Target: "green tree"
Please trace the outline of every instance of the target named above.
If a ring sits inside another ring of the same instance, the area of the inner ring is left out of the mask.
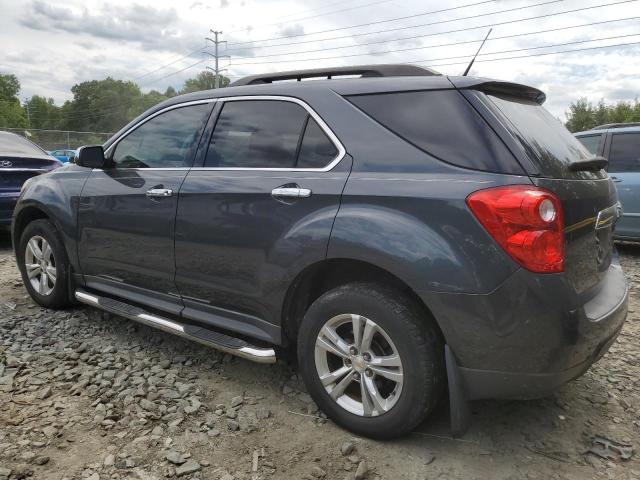
[[[53,99],[35,95],[27,101],[27,110],[29,114],[29,122],[31,128],[40,129],[56,129],[60,126],[61,114],[61,108],[55,105]]]
[[[637,99],[633,102],[627,102],[621,101],[612,105],[607,105],[602,99],[595,106],[585,98],[581,98],[569,106],[566,125],[569,130],[573,132],[581,131],[590,129],[598,125],[602,125],[610,123],[619,123],[636,122],[640,121],[640,104]]]
[[[20,90],[20,83],[18,79],[15,75],[11,74],[0,74],[0,100],[8,101],[12,101],[19,102],[18,98],[18,94]]]
[[[134,118],[153,106],[163,101],[168,99],[169,97],[155,90],[151,90],[150,92],[146,93],[135,99],[133,101],[128,111],[128,116],[132,119]]]
[[[27,119],[24,110],[20,104],[18,97],[20,89],[20,83],[17,77],[12,74],[0,74],[0,127],[4,128],[13,127],[27,127]]]
[[[109,77],[103,80],[96,80],[83,82],[72,86],[73,100],[65,102],[62,108],[63,125],[65,129],[74,130],[86,130],[102,132],[114,132],[123,126],[132,118],[130,110],[134,104],[142,95],[139,87],[134,82],[118,80]]]
[[[205,90],[209,90],[215,88],[215,75],[209,71],[204,71],[199,73],[196,77],[186,80],[182,89],[180,92],[182,94]],[[220,78],[220,88],[225,87],[229,85],[230,81],[228,77],[221,75]]]

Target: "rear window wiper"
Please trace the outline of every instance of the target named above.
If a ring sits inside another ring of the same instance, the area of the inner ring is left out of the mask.
[[[570,171],[597,171],[606,168],[608,165],[608,160],[601,156],[596,156],[587,160],[583,160],[571,162],[568,166]]]

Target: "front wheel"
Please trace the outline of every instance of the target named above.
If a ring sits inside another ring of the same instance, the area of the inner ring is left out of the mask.
[[[396,437],[410,432],[429,414],[440,398],[444,382],[443,359],[443,345],[435,325],[414,302],[397,291],[375,284],[355,283],[342,286],[325,293],[310,306],[303,320],[298,337],[298,358],[301,372],[309,392],[321,409],[336,423],[358,434],[379,439]]]
[[[16,249],[16,256],[19,268],[25,287],[34,301],[43,307],[58,309],[70,305],[68,290],[68,261],[65,249],[55,226],[51,221],[44,219],[38,219],[27,225],[20,238],[19,244]]]

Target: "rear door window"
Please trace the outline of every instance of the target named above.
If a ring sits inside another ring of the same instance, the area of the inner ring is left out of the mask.
[[[602,133],[597,135],[585,135],[576,137],[583,146],[593,155],[597,155],[600,151],[604,136]]]
[[[234,100],[225,102],[214,129],[208,149],[204,166],[214,168],[280,168],[284,169],[305,168],[321,169],[326,167],[337,158],[338,149],[326,133],[304,107],[292,101],[278,100]]]
[[[336,147],[313,118],[309,117],[307,123],[300,147],[297,164],[297,168],[323,168],[329,164],[336,158],[338,151]]]
[[[608,170],[611,172],[636,172],[640,171],[640,133],[621,133],[612,135],[611,146],[609,156],[609,166]]]
[[[523,173],[522,168],[488,124],[459,92],[454,90],[426,91],[404,92],[348,96],[349,100],[368,115],[394,133],[418,148],[446,162],[465,168],[502,173]]]
[[[296,103],[284,101],[268,100],[226,101],[215,126],[205,161],[205,167],[228,168],[294,168],[299,141],[307,116],[306,110]]]

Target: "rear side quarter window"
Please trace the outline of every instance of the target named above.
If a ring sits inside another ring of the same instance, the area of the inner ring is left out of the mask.
[[[603,142],[604,136],[603,134],[598,134],[596,135],[585,135],[576,137],[580,142],[591,154],[596,155],[598,154],[601,148]]]
[[[349,101],[386,128],[416,147],[445,162],[464,168],[500,173],[522,174],[523,170],[515,158],[488,124],[457,90],[440,90],[359,95],[347,96]]]

